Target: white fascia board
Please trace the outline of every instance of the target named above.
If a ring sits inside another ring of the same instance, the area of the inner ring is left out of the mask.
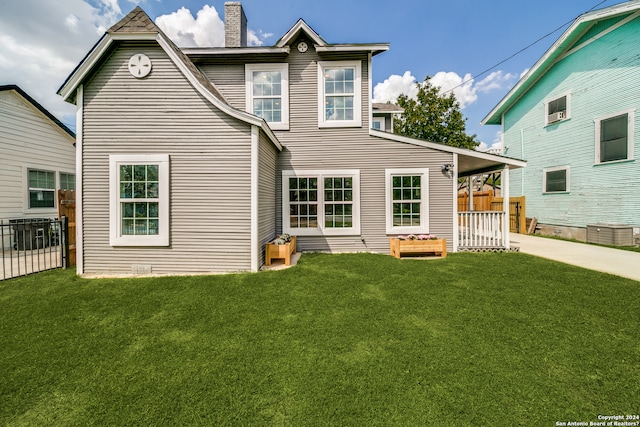
[[[259,117],[234,108],[217,97],[204,87],[200,82],[191,72],[181,59],[162,36],[158,33],[157,41],[161,47],[196,90],[210,102],[215,106],[225,113],[233,117],[243,121],[248,124],[260,127],[266,134],[278,150],[282,151],[283,147],[275,135],[264,120]]]
[[[199,47],[191,48],[180,48],[187,55],[212,55],[245,54],[290,54],[290,46],[278,47],[262,47],[257,47],[224,48],[223,47],[203,48]]]
[[[125,33],[111,34],[106,33],[103,37],[75,70],[62,87],[58,90],[58,94],[62,96],[63,100],[69,102],[69,98],[76,93],[76,90],[86,76],[103,56],[114,41],[123,40],[129,40],[138,41],[142,40],[151,41],[156,39],[156,33],[137,33],[129,34]]]
[[[377,137],[393,141],[405,143],[459,155],[492,161],[516,167],[526,167],[526,161],[511,158],[462,148],[455,147],[443,144],[435,143],[381,131],[370,129],[369,132],[370,136]]]
[[[389,43],[382,43],[380,44],[345,44],[323,45],[316,45],[315,48],[316,52],[346,52],[365,51],[369,51],[375,54],[390,50],[389,49]]]

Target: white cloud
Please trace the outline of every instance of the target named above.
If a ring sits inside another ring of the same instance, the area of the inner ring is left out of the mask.
[[[0,85],[16,84],[66,124],[73,128],[75,120],[75,107],[65,102],[56,93],[58,88],[105,31],[123,16],[116,0],[93,0],[91,4],[83,0],[48,1],[38,0],[4,0],[0,17]]]
[[[431,82],[434,86],[440,87],[441,94],[452,91],[454,94],[462,109],[469,105],[474,103],[477,99],[477,90],[473,85],[474,81],[471,75],[467,73],[464,77],[460,77],[456,72],[444,72],[442,71],[437,73],[432,77]]]
[[[214,6],[204,5],[202,9],[197,12],[195,19],[190,10],[184,7],[170,14],[159,16],[156,20],[157,25],[179,46],[184,47],[222,47],[225,43],[225,32],[224,23]],[[250,46],[260,46],[264,44],[264,40],[272,36],[273,34],[249,29],[247,32],[247,44]]]
[[[434,75],[431,81],[433,85],[441,87],[441,93],[453,92],[462,109],[476,102],[478,98],[478,93],[486,94],[492,91],[501,89],[507,85],[515,79],[515,75],[498,70],[493,72],[483,79],[476,83],[474,78],[468,72],[463,78],[454,72],[439,72]]]
[[[415,98],[417,94],[418,90],[415,77],[411,75],[411,71],[406,71],[402,76],[394,75],[389,76],[384,82],[376,84],[373,91],[374,102],[384,103],[389,102],[395,102],[400,94],[404,94],[411,98]]]
[[[486,142],[481,142],[475,149],[482,152],[489,151],[502,153],[504,145],[502,135],[503,137],[502,131],[498,131],[495,136],[490,147]]]
[[[445,94],[451,91],[453,92],[462,109],[476,102],[478,98],[478,93],[486,93],[503,88],[515,79],[515,75],[498,70],[492,73],[480,81],[476,83],[469,72],[463,77],[454,72],[447,72],[441,71],[436,73],[431,79],[431,84],[440,88],[440,93]],[[415,77],[411,75],[411,71],[406,71],[402,76],[396,75],[392,75],[383,82],[375,85],[373,93],[374,102],[395,102],[400,94],[404,94],[415,99],[418,90]]]
[[[224,24],[215,8],[205,4],[202,9],[197,12],[197,16],[195,19],[188,8],[182,7],[178,10],[167,15],[159,16],[156,20],[157,25],[179,46],[186,47],[211,46],[224,46]]]

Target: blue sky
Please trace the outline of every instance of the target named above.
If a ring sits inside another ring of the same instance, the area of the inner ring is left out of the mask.
[[[454,91],[463,107],[468,133],[476,134],[486,148],[499,141],[498,126],[480,126],[481,120],[551,45],[577,16],[594,8],[598,9],[618,4],[621,0],[540,0],[523,2],[510,0],[452,0],[444,1],[422,0],[325,0],[319,1],[285,0],[242,0],[254,44],[273,45],[299,18],[303,19],[329,43],[390,43],[390,51],[374,57],[372,78],[377,100],[392,100],[401,92],[411,92],[413,83],[430,76],[446,90],[470,78],[475,77]],[[56,91],[64,80],[106,29],[139,4],[170,36],[181,34],[181,43],[213,44],[220,40],[225,0],[4,0],[0,21],[0,84],[17,84],[74,130],[75,107],[62,102]],[[483,75],[478,75],[551,32],[550,36]]]

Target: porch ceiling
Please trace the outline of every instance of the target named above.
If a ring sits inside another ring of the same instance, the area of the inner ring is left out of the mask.
[[[507,164],[511,170],[513,169],[525,167],[526,162],[520,160],[497,155],[473,152],[473,155],[458,154],[458,176],[463,177],[483,173],[502,170]]]

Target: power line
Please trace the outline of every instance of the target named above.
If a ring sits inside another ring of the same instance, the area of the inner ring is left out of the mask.
[[[518,51],[507,58],[501,61],[489,68],[483,71],[478,74],[473,76],[454,87],[442,93],[445,94],[454,90],[464,85],[489,72],[494,69],[518,55],[541,41],[555,33],[561,29],[575,21],[576,17],[536,40]],[[607,2],[609,0],[603,0],[585,12],[578,16],[578,17],[584,14],[592,11],[602,4]]]

